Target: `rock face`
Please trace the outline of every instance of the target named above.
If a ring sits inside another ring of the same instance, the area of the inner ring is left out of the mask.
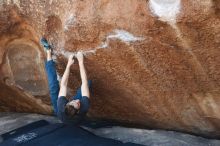
[[[46,76],[44,68],[44,61],[45,57],[44,50],[40,47],[39,40],[42,35],[46,36],[55,48],[54,53],[57,64],[58,73],[62,77],[68,55],[79,50],[83,50],[87,58],[85,62],[89,76],[93,81],[93,92],[89,114],[90,117],[111,119],[145,125],[150,127],[176,130],[214,137],[220,137],[220,58],[220,4],[218,0],[189,1],[185,0],[152,0],[148,1],[142,0],[92,0],[88,1],[82,0],[50,0],[46,1],[40,0],[32,0],[28,1],[18,0],[9,1],[3,0],[0,4],[0,86],[0,111],[32,112],[50,114],[51,110]],[[78,65],[74,64],[72,68],[69,83],[70,92],[72,95],[80,84]]]

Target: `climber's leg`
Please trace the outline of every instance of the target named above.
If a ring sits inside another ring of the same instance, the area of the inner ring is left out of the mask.
[[[59,91],[59,83],[57,79],[57,75],[56,70],[55,63],[52,59],[51,50],[52,49],[47,50],[47,62],[46,60],[45,66],[47,74],[49,86],[50,96],[53,108],[55,114],[57,114],[57,102]]]

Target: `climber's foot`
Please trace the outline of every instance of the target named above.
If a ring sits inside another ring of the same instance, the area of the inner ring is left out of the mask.
[[[47,38],[42,37],[40,41],[42,46],[47,50],[51,50],[51,46],[46,39]]]

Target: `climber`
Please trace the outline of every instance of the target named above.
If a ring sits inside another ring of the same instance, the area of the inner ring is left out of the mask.
[[[75,55],[70,55],[68,61],[67,65],[62,78],[60,82],[60,87],[57,78],[55,63],[52,58],[52,47],[50,46],[45,38],[41,38],[41,44],[43,45],[46,50],[47,54],[47,60],[45,64],[47,74],[48,78],[50,94],[51,100],[55,114],[57,115],[59,119],[65,123],[78,124],[82,121],[88,111],[90,104],[89,97],[90,99],[90,93],[89,89],[91,86],[91,81],[88,81],[84,64],[84,57],[82,52],[79,52]],[[69,76],[71,65],[74,64],[74,60],[75,56],[77,59],[79,64],[80,74],[82,82],[81,87],[77,90],[76,95],[70,98],[70,102],[67,98],[67,87]]]

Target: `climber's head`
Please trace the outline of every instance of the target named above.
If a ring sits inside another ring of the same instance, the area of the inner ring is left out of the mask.
[[[76,99],[78,100],[73,100],[67,103],[65,107],[65,112],[68,116],[72,116],[71,117],[76,115],[79,111],[80,107],[80,100]]]

